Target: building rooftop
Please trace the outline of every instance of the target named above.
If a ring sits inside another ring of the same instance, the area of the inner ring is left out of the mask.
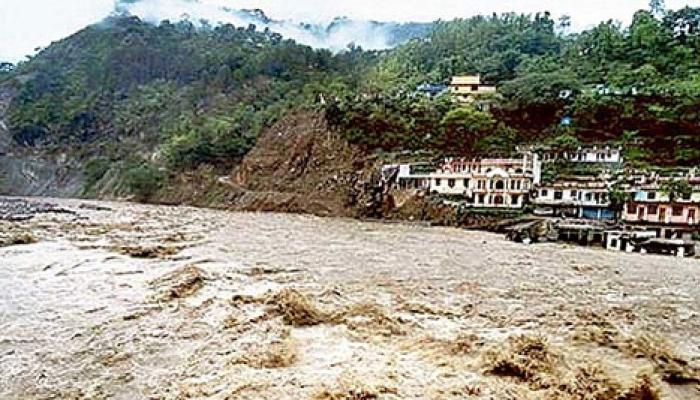
[[[481,79],[480,75],[464,75],[460,76],[454,76],[451,81],[451,85],[480,85],[481,83]]]

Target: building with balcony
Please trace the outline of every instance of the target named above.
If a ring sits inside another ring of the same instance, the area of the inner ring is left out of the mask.
[[[619,165],[624,164],[624,158],[623,149],[617,146],[603,145],[592,145],[588,146],[582,146],[572,150],[560,150],[554,149],[548,146],[527,146],[517,148],[521,152],[538,152],[541,156],[542,163],[550,163],[560,161],[564,161],[572,163],[604,164]]]
[[[672,180],[676,180],[680,178],[670,178],[658,177],[652,180],[647,179],[645,183],[635,185],[629,189],[631,200],[626,203],[623,214],[623,220],[626,224],[634,226],[643,226],[656,230],[660,238],[690,238],[693,232],[700,232],[700,178],[693,176],[680,179],[688,181],[692,189],[690,193],[674,195],[668,194],[664,188],[666,183]]]
[[[459,197],[463,204],[469,207],[519,209],[528,203],[530,190],[540,181],[541,173],[541,164],[537,155],[532,154],[516,159],[485,159],[479,160],[447,159],[440,169],[430,175],[430,192],[434,194]]]
[[[611,206],[609,192],[613,184],[612,178],[608,176],[595,177],[588,176],[586,177],[574,177],[541,184],[536,187],[532,195],[532,202],[535,207],[535,213],[541,215],[602,220],[615,220],[615,213]]]

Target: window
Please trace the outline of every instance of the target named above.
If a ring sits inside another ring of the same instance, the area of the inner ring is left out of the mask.
[[[654,205],[650,205],[648,208],[648,214],[651,215],[657,215],[658,211],[658,206]]]
[[[647,195],[647,199],[650,200],[655,200],[656,198],[656,192],[648,192]]]
[[[454,188],[456,183],[455,179],[448,179],[448,185],[450,188]]]
[[[576,199],[578,195],[578,194],[577,190],[571,190],[571,197],[574,199]]]
[[[498,190],[503,190],[505,188],[505,184],[504,181],[500,181],[500,180],[496,182],[495,187]]]
[[[470,183],[469,179],[463,179],[463,184],[465,188],[469,188],[469,183]]]
[[[485,202],[485,196],[484,194],[480,194],[479,197],[479,202],[480,204],[484,204]]]
[[[479,90],[479,85],[471,85],[471,91],[476,92]]]
[[[441,186],[441,180],[440,178],[436,178],[435,181],[435,185],[437,186]]]
[[[516,195],[514,195],[511,197],[511,201],[512,205],[518,205],[520,196]]]
[[[545,197],[548,196],[548,190],[544,189],[542,190],[541,191],[541,196]]]
[[[554,199],[557,200],[562,200],[563,198],[563,192],[561,191],[555,191],[554,194]]]
[[[637,213],[637,206],[635,205],[629,205],[627,210],[628,212],[628,214],[632,215]]]
[[[683,207],[679,206],[674,206],[672,209],[672,215],[677,217],[683,215]]]

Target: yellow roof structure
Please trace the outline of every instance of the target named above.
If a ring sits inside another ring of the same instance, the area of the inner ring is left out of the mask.
[[[451,85],[479,85],[481,84],[481,80],[480,75],[465,75],[461,76],[455,76],[452,78]]]

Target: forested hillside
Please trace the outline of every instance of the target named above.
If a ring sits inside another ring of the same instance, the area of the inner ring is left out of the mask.
[[[367,146],[387,149],[410,148],[432,148],[442,153],[507,152],[517,143],[550,141],[555,144],[612,141],[625,145],[631,158],[639,162],[692,165],[700,163],[700,8],[687,8],[677,11],[638,11],[629,29],[612,22],[604,22],[592,29],[578,34],[566,34],[569,19],[555,21],[546,13],[533,16],[513,15],[482,17],[440,23],[428,38],[411,42],[383,56],[365,80],[364,90],[373,96],[363,97],[347,94],[331,109],[336,125],[351,133],[351,139]],[[452,75],[479,72],[487,81],[499,85],[500,96],[494,99],[489,114],[472,109],[455,109],[448,102],[416,100],[411,89],[423,82],[446,82]]]
[[[354,67],[347,59],[357,56],[359,62],[367,54],[352,52],[335,57],[329,51],[317,51],[296,44],[270,32],[261,33],[228,25],[210,29],[197,29],[188,22],[173,24],[166,22],[156,27],[132,18],[112,18],[51,46],[29,62],[21,65],[15,72],[22,84],[9,112],[9,122],[14,138],[18,143],[29,146],[52,144],[83,143],[102,138],[124,138],[134,136],[161,143],[168,159],[178,166],[188,166],[199,162],[224,161],[244,154],[253,144],[262,126],[280,116],[287,108],[313,96],[313,89],[305,90],[307,85],[324,85],[329,78],[358,79],[352,72]]]
[[[569,19],[553,20],[549,14],[483,16],[420,27],[426,35],[390,50],[372,53],[353,46],[337,54],[300,45],[275,33],[229,25],[196,27],[188,22],[148,24],[133,17],[113,17],[54,44],[17,66],[0,66],[0,97],[10,104],[4,117],[15,157],[57,155],[73,160],[85,177],[85,192],[108,179],[123,190],[147,195],[165,185],[176,175],[206,166],[226,175],[255,145],[260,133],[283,117],[305,109],[323,113],[332,130],[368,153],[376,151],[426,150],[436,155],[498,154],[511,152],[517,144],[540,142],[569,147],[581,142],[614,142],[624,145],[629,159],[639,164],[700,165],[700,7],[677,10],[638,11],[628,28],[608,21],[582,33],[569,33]],[[488,107],[459,106],[445,96],[431,99],[414,92],[420,83],[446,83],[452,75],[478,73],[499,88],[499,94],[487,100]]]

